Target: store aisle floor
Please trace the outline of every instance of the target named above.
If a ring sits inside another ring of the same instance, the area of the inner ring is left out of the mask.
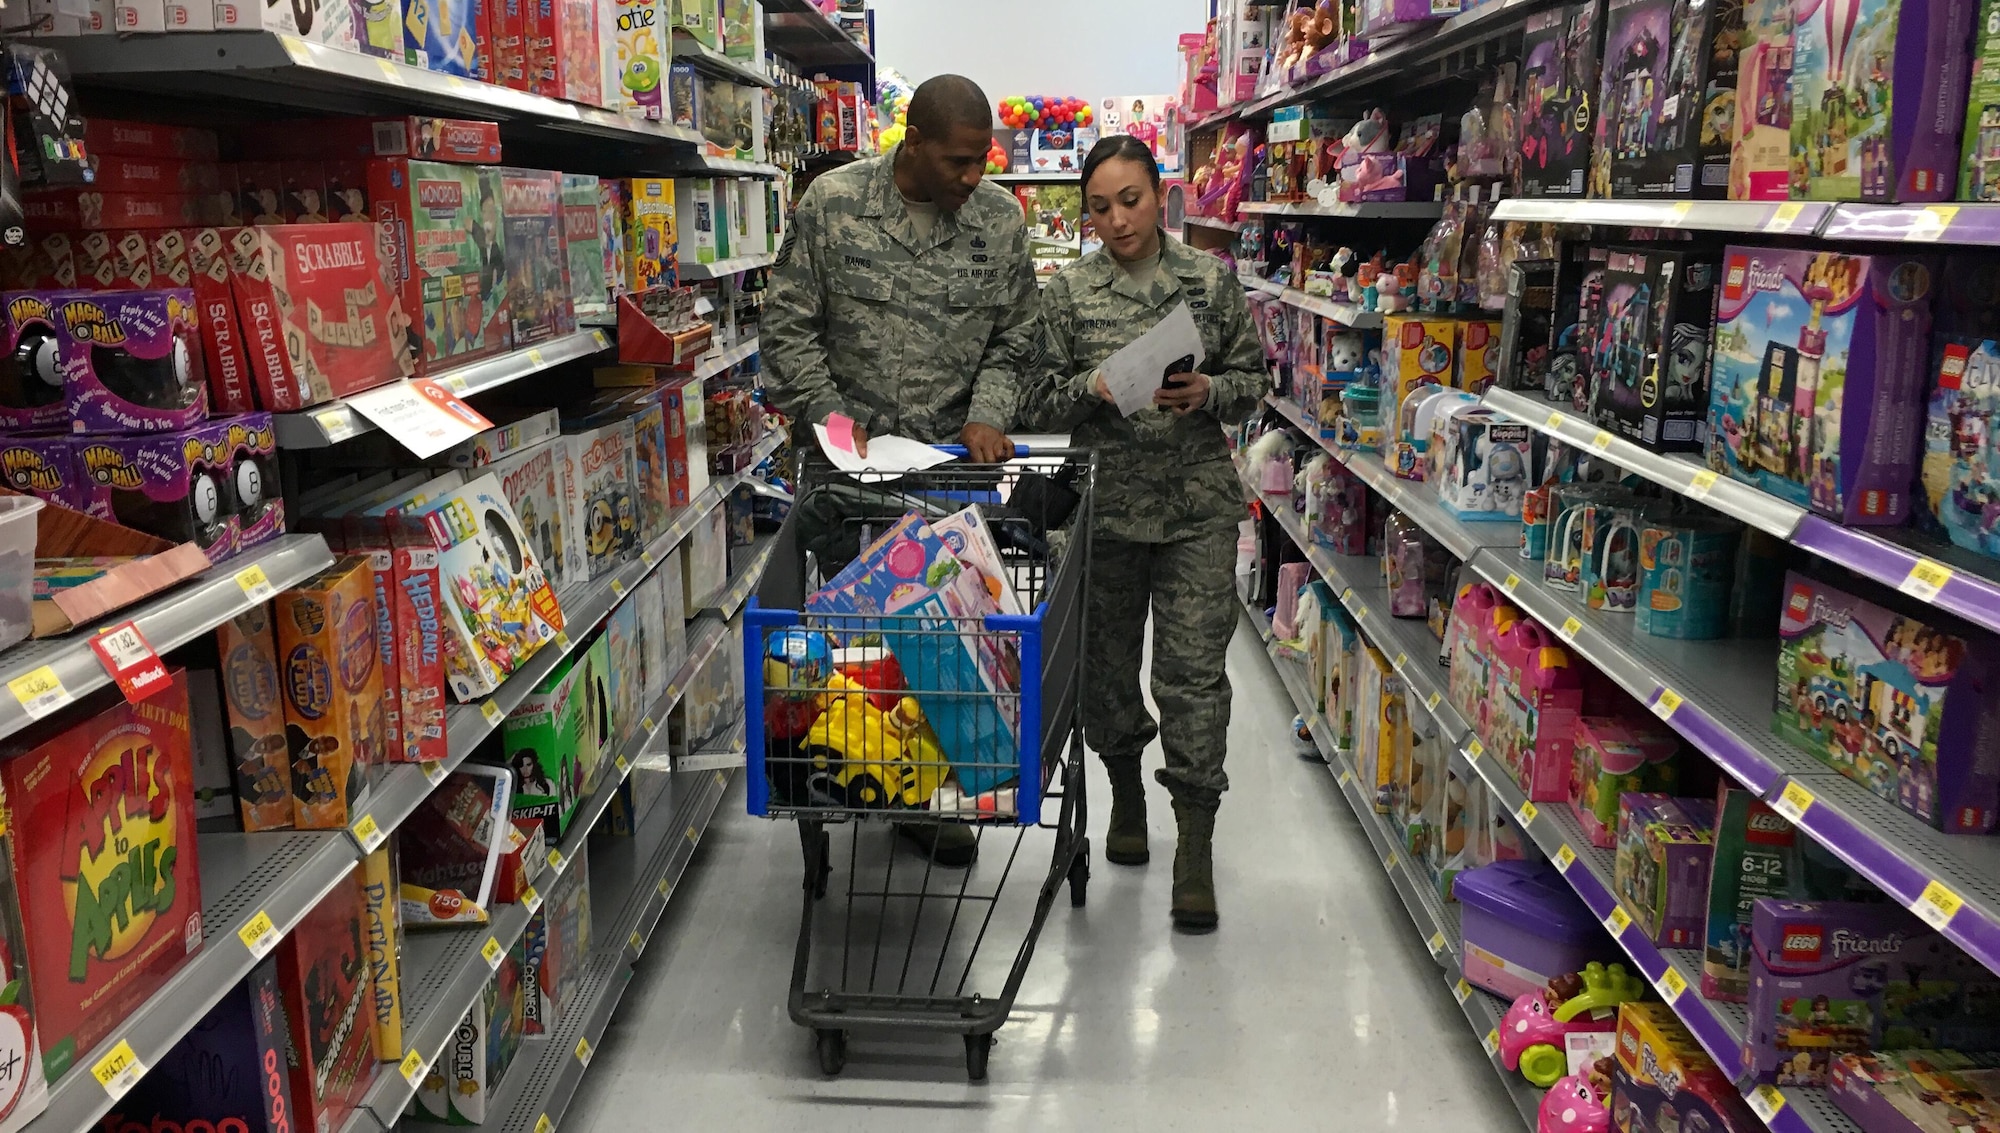
[[[797,931],[799,852],[794,827],[743,816],[740,783],[725,799],[591,1067],[562,1133],[616,1133],[635,1128],[770,1130],[1099,1129],[1274,1129],[1306,1122],[1351,1133],[1384,1130],[1519,1131],[1517,1117],[1334,783],[1321,765],[1298,760],[1288,728],[1293,712],[1246,620],[1229,653],[1235,692],[1229,763],[1232,786],[1219,818],[1217,872],[1223,926],[1204,938],[1174,934],[1168,924],[1173,822],[1163,788],[1152,788],[1153,863],[1133,870],[1094,860],[1088,907],[1074,911],[1059,897],[1009,1024],[998,1033],[987,1084],[967,1083],[959,1038],[856,1037],[841,1078],[819,1075],[809,1034],[789,1021],[784,1001]],[[1093,845],[1101,844],[1108,787],[1092,759]]]

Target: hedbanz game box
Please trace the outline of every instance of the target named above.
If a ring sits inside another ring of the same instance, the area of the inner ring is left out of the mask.
[[[562,174],[549,171],[509,168],[499,170],[505,233],[508,303],[514,348],[524,348],[574,330],[575,324],[568,275],[568,257],[563,241],[564,228]]]
[[[270,411],[293,411],[415,373],[410,305],[392,281],[388,231],[380,226],[324,223],[243,227],[232,235],[232,284],[249,342],[259,404]]]
[[[185,672],[177,669],[143,701],[132,705],[110,688],[8,741],[0,755],[5,821],[16,851],[12,874],[28,942],[27,962],[48,1081],[54,1082],[172,976],[202,944],[200,885],[195,835],[194,792]]]
[[[368,196],[376,219],[389,230],[391,281],[400,290],[403,308],[414,322],[411,333],[420,345],[418,372],[427,373],[508,349],[512,339],[505,290],[505,229],[498,170],[387,157],[369,162]]]
[[[365,937],[366,907],[360,866],[355,866],[283,940],[277,953],[280,988],[290,1036],[290,1076],[293,1105],[292,1130],[339,1133],[365,1093],[375,1059],[369,998],[371,993]]]

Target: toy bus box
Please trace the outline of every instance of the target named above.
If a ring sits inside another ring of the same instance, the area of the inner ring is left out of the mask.
[[[620,603],[607,618],[603,632],[610,668],[611,717],[613,728],[613,751],[618,750],[638,729],[642,714],[647,706],[642,694],[644,689],[643,646],[636,602],[628,600]]]
[[[64,402],[73,434],[169,432],[199,424],[209,413],[193,292],[182,287],[157,290],[63,295],[53,310]]]
[[[510,839],[513,779],[508,770],[479,763],[464,763],[429,794],[396,832],[399,883],[398,901],[403,922],[414,927],[489,923],[501,859]]]
[[[1759,898],[1779,899],[1799,895],[1792,890],[1802,890],[1796,832],[1792,824],[1751,793],[1723,783],[1718,788],[1715,840],[1709,885],[1701,984],[1704,999],[1743,1003],[1748,994],[1753,907]]]
[[[1586,0],[1529,16],[1524,27],[1518,113],[1522,141],[1521,178],[1522,195],[1530,197],[1584,197],[1595,128],[1596,97],[1600,84],[1599,66],[1605,20],[1603,0]]]
[[[1951,200],[1958,184],[1976,0],[1858,0],[1798,18],[1794,29],[1791,126],[1792,196],[1799,199],[1911,203]]]
[[[419,374],[429,374],[509,348],[511,325],[508,319],[500,174],[493,169],[398,158],[376,158],[368,162],[368,196],[376,221],[385,228],[389,247],[389,277],[407,317],[411,354]]]
[[[501,185],[508,303],[513,348],[522,349],[576,329],[568,273],[568,253],[563,242],[564,224],[561,173],[515,168],[497,170]]]
[[[287,1068],[288,1023],[280,995],[277,957],[266,957],[253,968],[114,1105],[101,1127],[111,1131],[215,1129],[241,1133],[288,1133],[292,1128],[291,1084]]]
[[[563,443],[570,448],[573,484],[567,491],[567,537],[579,544],[582,554],[572,562],[576,568],[569,580],[571,585],[606,575],[639,552],[639,506],[634,485],[634,431],[631,419],[572,431],[566,426]]]
[[[389,228],[354,224],[288,224],[242,227],[230,235],[231,284],[246,331],[257,403],[269,411],[294,411],[416,373],[410,322],[416,308],[395,282]]]
[[[462,702],[488,695],[563,628],[563,616],[536,549],[494,475],[489,473],[438,499],[419,514],[437,551],[443,621],[449,643],[445,651],[447,679],[453,695]]]
[[[1792,0],[1743,0],[1744,40],[1739,56],[1735,126],[1731,134],[1729,199],[1736,200],[1785,200],[1790,196],[1792,97],[1795,21]]]
[[[1744,1067],[1760,1081],[1786,1086],[1824,1086],[1831,1061],[1844,1054],[1915,1048],[1985,1051],[2000,1049],[2000,1026],[1986,1007],[2000,991],[2000,978],[1904,909],[1892,903],[1758,899],[1752,908],[1750,985]]]
[[[1988,684],[1999,670],[1995,644],[1983,635],[1965,634],[1945,615],[1907,616],[1792,571],[1785,578],[1773,727],[1784,737],[1889,802],[1949,833],[1984,833],[1992,829],[2000,812],[2000,719],[1992,710]]]
[[[1677,1133],[1681,1130],[1707,1130],[1711,1133],[1756,1133],[1763,1128],[1727,1074],[1707,1054],[1667,1004],[1630,1002],[1619,1005],[1611,1090],[1611,1108],[1624,1119],[1620,1133]]]
[[[195,542],[215,563],[237,552],[238,523],[231,500],[228,429],[224,422],[206,422],[178,432],[101,436],[77,440],[75,451],[83,481],[82,498],[87,512],[112,517],[116,522],[176,542]]]
[[[1737,45],[1744,28],[1740,3],[1705,5],[1691,11],[1674,0],[1609,0],[1589,196],[1719,199],[1727,194],[1737,77]]]
[[[568,508],[561,491],[558,451],[562,446],[551,441],[500,459],[488,466],[487,474],[496,477],[529,539],[553,589],[559,591],[569,583],[565,572]]]
[[[667,576],[664,564],[635,586],[631,602],[636,611],[636,619],[640,632],[642,687],[638,700],[643,709],[657,702],[665,690],[672,673],[669,667],[669,638],[684,635],[684,625],[667,625]]]
[[[358,818],[370,767],[385,760],[387,725],[377,633],[374,578],[368,558],[349,554],[276,598],[273,607],[285,708],[295,825],[299,829],[343,829]]]
[[[609,306],[598,205],[600,180],[592,175],[561,174],[564,245],[567,255],[572,310],[577,317],[604,314]]]
[[[525,1005],[522,992],[523,942],[518,940],[505,952],[479,998],[458,1025],[443,1052],[416,1091],[415,1104],[407,1116],[413,1121],[461,1126],[483,1125],[505,1074],[519,1048],[524,1025]]]
[[[402,924],[400,915],[398,871],[392,845],[384,844],[363,859],[363,893],[366,918],[365,931],[370,990],[371,1033],[376,1059],[386,1062],[399,1062],[403,1055],[403,998],[401,986],[401,956]]]
[[[583,792],[577,752],[592,740],[589,733],[590,685],[585,654],[578,652],[564,658],[507,717],[502,727],[501,751],[514,778],[513,819],[539,821],[548,842],[557,842],[568,829]]]
[[[1702,939],[1713,843],[1714,804],[1704,799],[1674,797],[1657,793],[1627,793],[1620,797],[1614,881],[1615,894],[1647,939],[1662,947],[1691,947]]]
[[[201,899],[187,693],[184,671],[173,669],[169,681],[135,705],[110,688],[8,740],[0,770],[6,832],[12,837],[12,881],[28,948],[14,958],[26,967],[46,1078],[52,1085],[172,977],[202,945]]]
[[[1613,248],[1607,256],[1602,308],[1592,326],[1592,340],[1582,344],[1590,382],[1589,413],[1597,423],[1651,450],[1661,452],[1700,451],[1708,415],[1708,344],[1714,317],[1714,291],[1721,257],[1713,252],[1634,248]]]
[[[634,480],[640,515],[640,541],[642,546],[649,545],[666,532],[676,505],[670,490],[667,429],[664,406],[653,400],[631,418],[634,432]]]
[[[290,761],[270,604],[265,602],[224,623],[217,630],[220,678],[230,735],[229,748],[235,772],[235,790],[244,832],[291,828],[293,821]]]
[[[668,117],[663,98],[667,70],[672,64],[670,0],[612,0],[611,8],[615,29],[615,75],[625,97],[624,114],[657,122]]]
[[[361,866],[356,866],[338,882],[282,941],[277,952],[279,985],[288,1026],[293,1130],[339,1133],[360,1103],[371,1080],[375,1057],[366,933],[366,909]]]
[[[1708,467],[1847,525],[1897,525],[1908,515],[1929,362],[1931,308],[1939,262],[1933,257],[1899,255],[1862,256],[1730,246],[1725,252],[1711,353]]]
[[[2000,417],[2000,343],[1988,338],[1948,336],[1938,345],[1940,355],[1929,393],[1916,506],[1918,524],[1945,535],[1956,546],[1991,557],[2000,557],[2000,514],[1985,503],[2000,496],[2000,431],[1995,430],[1996,417]]]

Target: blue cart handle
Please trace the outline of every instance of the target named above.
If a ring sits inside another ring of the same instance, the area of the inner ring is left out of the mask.
[[[969,451],[967,447],[961,444],[941,444],[932,446],[940,451],[959,458],[965,458],[969,456]],[[1014,455],[1018,458],[1030,456],[1032,452],[1029,446],[1017,443],[1014,447]]]

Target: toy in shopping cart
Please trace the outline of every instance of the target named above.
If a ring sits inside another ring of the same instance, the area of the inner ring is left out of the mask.
[[[1592,962],[1581,970],[1551,979],[1545,987],[1518,996],[1501,1019],[1499,1051],[1503,1065],[1537,1086],[1549,1087],[1562,1077],[1567,1065],[1563,1036],[1573,1033],[1610,1033],[1616,1030],[1618,1005],[1644,997],[1646,981],[1626,971],[1623,965]]]
[[[1612,1126],[1610,1107],[1610,1059],[1604,1058],[1576,1074],[1560,1079],[1549,1088],[1538,1108],[1536,1133],[1609,1133]]]
[[[922,808],[942,784],[949,765],[915,697],[901,696],[892,708],[882,709],[864,686],[835,671],[828,677],[820,714],[806,733],[802,749],[824,794],[860,809]]]

